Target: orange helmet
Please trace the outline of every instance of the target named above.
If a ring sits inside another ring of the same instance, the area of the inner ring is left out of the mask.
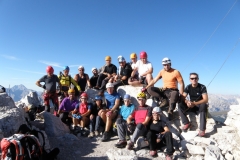
[[[105,59],[106,61],[110,61],[111,59],[111,57],[110,56],[106,56]]]
[[[137,58],[137,54],[135,53],[131,53],[130,58],[130,59],[135,58]]]

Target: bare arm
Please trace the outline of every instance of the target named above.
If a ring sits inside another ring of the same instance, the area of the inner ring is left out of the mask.
[[[127,119],[127,124],[130,124],[131,122],[133,117],[131,116],[133,115],[129,115]]]
[[[41,86],[40,81],[37,81],[35,84],[40,87],[42,87],[42,84]]]
[[[148,124],[151,119],[151,117],[147,116],[145,119],[145,121],[141,123],[145,126],[148,125]]]
[[[91,111],[89,108],[88,111],[85,113],[80,116],[86,116],[90,115]]]
[[[121,99],[117,99],[116,98],[115,103],[112,109],[110,110],[113,111],[114,111],[118,109],[119,108],[120,100]]]
[[[137,67],[132,71],[131,76],[133,77],[138,69]]]
[[[163,134],[170,131],[168,127],[166,125],[164,128],[164,132],[160,133]]]
[[[152,74],[153,72],[153,68],[151,68],[146,72],[141,75],[142,76],[146,76],[148,74]]]
[[[92,87],[91,86],[88,74],[87,73],[86,78],[88,86],[88,87]]]
[[[204,103],[208,103],[208,95],[209,94],[206,93],[202,94],[202,98],[204,98],[202,100],[195,102],[194,100],[193,104],[195,105],[198,105]]]
[[[184,81],[183,80],[182,80],[178,82],[180,85],[180,90],[179,91],[182,96],[184,89],[184,86],[185,88]]]
[[[150,82],[146,87],[147,90],[149,87],[154,85],[158,80],[162,78],[161,75],[161,70],[156,77],[152,80]]]

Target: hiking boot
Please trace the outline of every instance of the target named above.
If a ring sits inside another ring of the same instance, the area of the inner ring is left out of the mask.
[[[139,137],[136,142],[137,149],[140,150],[140,149],[148,146],[149,145],[145,140],[143,137]]]
[[[122,140],[120,140],[116,145],[115,143],[115,147],[120,148],[125,148],[127,144],[127,142]]]
[[[108,141],[111,137],[110,138],[110,133],[106,131],[103,133],[103,135],[101,141],[104,142]]]
[[[95,136],[99,136],[99,132],[98,131],[94,131]]]
[[[93,138],[94,136],[94,132],[89,132],[91,133],[87,136],[90,138]]]
[[[162,99],[159,104],[160,108],[163,107],[170,105],[169,104],[168,99]]]
[[[134,144],[133,142],[129,142],[127,145],[127,149],[129,150],[133,150]]]
[[[157,151],[155,150],[150,150],[149,154],[151,155],[149,156],[156,157],[157,155]]]
[[[205,131],[203,131],[199,130],[198,136],[200,137],[204,137],[205,135]]]
[[[172,155],[167,155],[166,158],[166,160],[172,160]]]
[[[182,128],[182,131],[187,132],[187,130],[191,127],[191,123],[187,123],[189,124],[185,124]]]

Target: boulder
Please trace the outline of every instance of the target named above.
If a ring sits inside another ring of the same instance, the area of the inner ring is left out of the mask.
[[[137,160],[138,158],[136,154],[133,150],[127,150],[126,148],[122,149],[118,149],[115,148],[107,150],[106,154],[107,154],[109,160]]]
[[[206,149],[204,159],[208,160],[206,159],[217,160],[222,160],[226,159],[222,156],[220,149],[216,146],[212,145],[210,145],[206,147]]]
[[[5,93],[0,93],[0,127],[2,130],[2,134],[4,137],[8,137],[17,132],[20,125],[25,124],[26,124],[26,122],[24,116],[24,112],[23,110],[16,107],[12,98],[10,97]]]
[[[62,122],[60,118],[55,116],[52,114],[48,112],[43,111],[42,116],[43,114],[44,120],[44,125],[46,134],[50,137],[55,137],[62,136],[67,133],[70,133],[70,131],[68,127],[69,126],[67,126]]]

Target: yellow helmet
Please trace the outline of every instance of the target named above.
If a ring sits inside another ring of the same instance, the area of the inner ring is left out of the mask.
[[[144,92],[140,92],[139,94],[138,92],[137,98],[142,98],[146,99],[146,94]]]
[[[75,90],[74,89],[70,89],[69,88],[68,93],[75,93]]]
[[[130,59],[135,58],[137,58],[137,54],[135,53],[131,53],[130,58]]]
[[[110,61],[111,59],[111,57],[110,56],[106,56],[105,59],[106,61]]]

